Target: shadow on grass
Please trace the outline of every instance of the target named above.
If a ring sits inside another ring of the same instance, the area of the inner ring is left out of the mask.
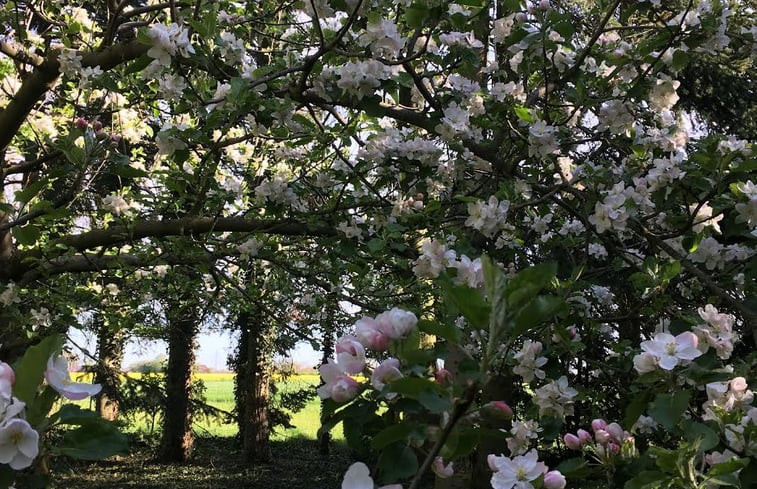
[[[54,487],[64,489],[234,489],[334,489],[340,487],[342,476],[351,462],[349,450],[344,443],[336,442],[332,443],[331,455],[320,455],[317,441],[303,437],[292,437],[285,441],[271,441],[273,459],[272,463],[246,467],[241,460],[241,452],[237,439],[225,437],[201,437],[196,440],[194,456],[190,461],[182,464],[166,464],[155,462],[153,451],[147,447],[133,448],[130,457],[100,462],[59,462],[54,465]]]

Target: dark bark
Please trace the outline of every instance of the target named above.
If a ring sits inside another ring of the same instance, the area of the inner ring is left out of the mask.
[[[487,458],[488,454],[502,454],[507,453],[507,446],[504,437],[497,439],[490,437],[483,437],[476,450],[473,462],[470,489],[491,489],[491,470],[488,465]],[[481,405],[494,401],[504,401],[511,404],[514,392],[513,387],[516,383],[512,377],[494,374],[482,390],[480,397]],[[491,420],[483,420],[488,429],[498,429],[509,428],[510,421],[498,424]]]
[[[123,333],[120,329],[114,330],[99,316],[96,321],[98,344],[98,357],[99,361],[94,381],[102,386],[101,392],[96,398],[96,411],[102,417],[112,421],[118,418],[119,411],[121,362],[123,358],[124,348],[124,340]]]
[[[190,407],[191,385],[191,374],[195,360],[194,348],[199,323],[197,307],[193,304],[181,303],[182,298],[176,297],[177,303],[169,303],[167,312],[168,326],[168,340],[169,358],[165,376],[166,386],[166,403],[163,414],[163,429],[158,458],[165,462],[182,462],[187,460],[191,454],[193,444],[192,423]]]
[[[243,363],[245,383],[242,390],[243,408],[241,412],[243,428],[242,433],[243,459],[250,464],[269,462],[271,460],[270,439],[271,428],[269,415],[271,387],[271,367],[273,348],[273,326],[270,321],[251,315],[246,315],[249,324],[243,326],[243,330],[247,330],[245,351],[246,355]]]
[[[333,335],[330,331],[324,332],[323,353],[321,364],[326,364],[332,355],[332,351],[334,347],[333,340],[334,340]],[[319,435],[319,450],[322,455],[328,455],[330,451],[330,446],[331,436],[329,432],[325,432]],[[324,402],[322,399],[321,404],[321,424],[322,426],[325,420]]]

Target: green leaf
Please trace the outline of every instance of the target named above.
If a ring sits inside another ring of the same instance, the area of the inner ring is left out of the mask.
[[[534,119],[529,109],[525,107],[521,106],[517,106],[513,109],[516,115],[522,121],[530,123],[534,121]]]
[[[562,308],[564,302],[561,297],[549,295],[537,296],[521,308],[516,315],[513,322],[513,327],[510,333],[511,338],[517,337],[532,328],[539,325],[546,320],[550,318]]]
[[[631,397],[631,402],[626,407],[623,422],[623,426],[627,426],[629,427],[633,426],[645,410],[650,399],[648,390],[634,393]]]
[[[418,468],[418,463],[417,458],[413,450],[406,446],[401,444],[394,444],[384,449],[379,458],[378,465],[382,475],[382,480],[386,483],[392,483],[411,476],[417,472]]]
[[[19,203],[24,204],[28,202],[40,191],[44,188],[46,184],[46,180],[42,179],[28,185],[22,190],[15,192],[15,200]]]
[[[23,226],[16,226],[11,229],[13,236],[18,243],[24,245],[28,246],[32,246],[36,243],[39,238],[41,234],[38,228],[30,224]]]
[[[429,12],[429,8],[420,4],[413,4],[406,9],[405,14],[405,22],[409,28],[415,29],[424,27],[425,20]]]
[[[745,458],[733,458],[728,461],[716,464],[707,472],[707,476],[711,477],[734,473],[745,468],[749,465],[749,459]]]
[[[63,455],[82,460],[102,460],[111,456],[128,454],[128,443],[126,437],[116,429],[114,425],[98,417],[81,424],[79,428],[66,432],[61,441],[56,444],[54,450]]]
[[[653,489],[662,487],[662,482],[669,479],[668,475],[659,471],[643,471],[637,476],[627,482],[623,487],[625,489]]]
[[[390,384],[391,390],[421,403],[425,408],[434,413],[440,413],[448,410],[451,406],[451,402],[446,396],[442,396],[443,389],[435,382],[428,379],[416,377],[405,377],[394,381]]]
[[[38,344],[28,348],[24,355],[14,367],[16,379],[13,389],[14,395],[20,400],[24,402],[28,405],[34,402],[38,389],[42,382],[48,359],[54,354],[60,352],[63,346],[65,340],[63,335],[56,334],[45,338]]]
[[[452,343],[458,343],[461,337],[461,333],[460,328],[452,324],[444,324],[433,321],[425,320],[420,320],[418,323],[419,330],[430,335],[440,337]]]
[[[701,440],[699,447],[700,451],[707,451],[716,447],[719,443],[719,437],[717,433],[705,424],[691,421],[684,422],[683,428],[684,438],[689,441]]]
[[[657,395],[655,399],[650,405],[648,412],[656,421],[668,430],[672,430],[681,420],[683,414],[688,407],[691,396],[690,391],[679,391],[671,394],[663,393]]]
[[[565,477],[574,478],[584,477],[589,471],[587,462],[584,457],[576,457],[562,461],[556,468],[556,470],[560,471]]]
[[[405,440],[415,429],[416,425],[406,422],[401,423],[390,426],[384,429],[373,437],[371,444],[372,448],[377,449],[381,449],[393,443]]]
[[[450,280],[442,280],[441,283],[444,291],[445,299],[453,304],[469,323],[473,328],[485,329],[488,325],[491,308],[486,302],[478,290],[465,286],[453,284]]]
[[[509,307],[518,308],[534,297],[555,278],[558,266],[554,263],[544,263],[527,268],[521,271],[509,280],[505,289],[505,293]]]
[[[126,67],[125,72],[126,75],[143,71],[154,59],[145,54],[135,60]]]

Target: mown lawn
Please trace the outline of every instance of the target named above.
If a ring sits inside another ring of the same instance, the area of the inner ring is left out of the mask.
[[[296,427],[291,429],[277,428],[273,440],[286,440],[292,438],[302,438],[315,440],[320,424],[320,402],[318,397],[310,400],[303,410],[292,414],[292,424]],[[233,395],[234,375],[229,373],[208,373],[206,374],[195,374],[195,378],[202,380],[206,388],[205,392],[206,402],[212,406],[227,412],[232,412],[234,408],[234,399]],[[225,423],[223,419],[195,419],[194,430],[199,436],[212,437],[231,437],[237,435],[237,427],[235,423]],[[304,374],[289,378],[285,381],[277,382],[277,387],[280,393],[295,391],[307,387],[315,388],[319,381],[319,376],[315,374]],[[127,432],[145,435],[150,431],[149,420],[145,417],[139,417],[131,425],[126,428]],[[334,439],[339,440],[343,439],[341,424],[332,433]],[[159,419],[155,426],[159,426]]]

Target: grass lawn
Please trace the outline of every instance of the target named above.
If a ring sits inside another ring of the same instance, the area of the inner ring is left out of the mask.
[[[310,401],[303,410],[293,414],[291,423],[296,427],[289,430],[279,426],[272,440],[286,440],[292,438],[302,438],[314,440],[320,425],[320,400],[316,398]],[[205,395],[207,403],[223,411],[232,412],[234,408],[233,386],[234,380],[233,374],[227,373],[209,373],[205,374],[196,374],[196,378],[202,380],[206,388]],[[226,423],[219,419],[196,419],[194,425],[194,430],[198,436],[209,437],[234,437],[237,433],[237,427],[235,423]],[[295,391],[310,386],[315,387],[319,382],[319,377],[316,373],[293,376],[286,381],[277,383],[277,387],[280,393]],[[127,432],[144,434],[149,432],[149,420],[145,417],[140,417],[127,428]],[[332,435],[335,440],[343,439],[341,424],[333,430]],[[159,419],[155,425],[159,427]]]

